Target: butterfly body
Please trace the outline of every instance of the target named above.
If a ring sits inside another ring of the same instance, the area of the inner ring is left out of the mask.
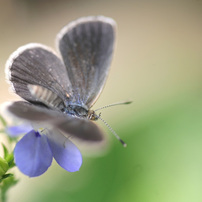
[[[79,118],[85,118],[91,120],[98,120],[98,117],[93,110],[87,110],[83,107],[76,105],[69,105],[62,110],[63,112],[64,113],[68,115],[75,116]]]
[[[67,100],[64,100],[57,95],[55,94],[51,91],[43,87],[35,85],[29,85],[29,88],[30,92],[37,100],[41,102],[48,107],[49,107],[55,110],[58,110],[64,113],[64,114],[80,118],[85,118],[91,120],[97,120],[98,118],[98,117],[93,110],[89,110],[86,106],[82,106],[74,103],[69,102],[68,99],[70,99],[70,95],[68,98],[67,96]]]

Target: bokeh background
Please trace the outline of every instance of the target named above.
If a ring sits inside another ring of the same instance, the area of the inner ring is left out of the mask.
[[[102,111],[102,116],[127,143],[129,147],[123,148],[102,123],[98,123],[108,135],[109,141],[109,150],[100,156],[84,156],[82,166],[79,172],[73,173],[66,172],[54,162],[45,174],[36,178],[29,178],[23,175],[16,169],[13,170],[21,181],[8,192],[8,202],[33,202],[46,201],[51,202],[55,201],[60,202],[124,202],[202,202],[202,196],[202,63],[202,0],[173,0],[169,1],[163,0],[104,0],[100,1],[86,0],[63,0],[59,1],[49,0],[0,0],[0,102],[20,99],[8,91],[8,85],[5,81],[4,68],[6,61],[10,54],[20,46],[32,42],[39,42],[55,48],[54,40],[58,31],[69,22],[82,16],[95,15],[104,15],[114,18],[118,25],[116,47],[110,73],[104,91],[94,107],[95,109],[104,105],[125,100],[134,100],[131,105],[110,108]]]

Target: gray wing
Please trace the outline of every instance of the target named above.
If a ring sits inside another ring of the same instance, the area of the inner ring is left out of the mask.
[[[115,33],[115,22],[110,18],[100,16],[92,17],[87,17],[81,18],[69,24],[61,30],[57,37],[57,42],[58,48],[62,56],[67,69],[68,75],[72,85],[73,92],[74,98],[74,102],[85,105],[89,108],[93,105],[96,100],[101,92],[104,86],[108,73],[114,47]]]
[[[77,138],[77,139],[91,143],[99,143],[103,141],[104,140],[104,136],[101,130],[92,122],[88,120],[78,118],[70,116],[71,115],[66,115],[58,111],[52,110],[39,105],[34,105],[30,103],[22,101],[17,101],[19,102],[13,102],[6,107],[8,112],[17,117],[23,119],[27,121],[36,122],[36,123],[40,122],[40,124],[45,126],[50,125],[50,126],[58,129],[63,132],[63,134],[69,137]]]
[[[7,111],[18,118],[23,119],[27,121],[38,122],[47,122],[55,119],[56,118],[61,116],[61,113],[58,112],[47,108],[41,105],[38,105],[27,102],[21,101],[15,101],[17,102],[12,102],[7,105],[6,108]]]
[[[68,77],[66,69],[64,65],[60,59],[55,55],[51,49],[45,46],[38,44],[32,43],[21,47],[11,55],[6,65],[6,71],[5,69],[6,76],[12,87],[15,92],[20,96],[26,100],[32,102],[36,102],[38,101],[35,96],[33,96],[28,88],[28,84],[37,85],[41,86],[50,90],[56,94],[64,100],[68,98],[65,96],[71,94],[71,84]]]
[[[72,137],[75,137],[81,140],[89,142],[96,142],[98,143],[103,141],[104,140],[104,136],[102,131],[98,128],[98,126],[91,121],[84,119],[73,117],[70,119],[66,117],[66,119],[62,120],[57,122],[56,126],[59,130],[68,135],[72,135]]]

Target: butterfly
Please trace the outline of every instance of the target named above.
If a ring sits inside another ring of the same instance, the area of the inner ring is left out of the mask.
[[[56,42],[58,53],[56,53],[50,48],[44,45],[36,43],[32,43],[21,47],[11,55],[6,65],[6,77],[15,93],[25,100],[10,103],[7,107],[7,111],[19,118],[35,123],[42,123],[47,124],[61,131],[67,136],[71,136],[80,140],[92,143],[99,143],[103,141],[104,137],[103,133],[94,121],[101,119],[100,115],[96,114],[91,108],[98,98],[103,89],[109,70],[114,48],[116,23],[113,19],[102,16],[91,16],[81,18],[70,23],[59,32],[56,38]],[[123,145],[125,143],[118,137]]]

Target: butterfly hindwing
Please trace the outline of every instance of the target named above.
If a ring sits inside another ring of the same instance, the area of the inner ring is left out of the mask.
[[[93,105],[96,100],[101,92],[104,86],[109,70],[109,66],[111,62],[114,45],[115,35],[115,22],[111,18],[107,18],[102,16],[97,16],[93,17],[87,17],[81,18],[69,24],[61,30],[57,37],[57,42],[58,48],[62,56],[67,69],[68,74],[72,85],[72,89],[74,93],[74,102],[77,102],[81,105],[85,105],[89,108]]]
[[[61,113],[52,110],[45,107],[41,105],[38,105],[23,101],[15,101],[17,102],[13,102],[9,103],[6,107],[6,110],[15,116],[15,117],[26,120],[26,121],[41,122],[47,122],[51,120],[55,119],[55,117],[60,116]]]
[[[38,85],[33,85],[29,84],[28,87],[29,90],[32,95],[39,101],[43,103],[47,106],[54,109],[61,109],[61,110],[65,108],[65,105],[63,101],[58,95],[54,93],[50,90],[48,90],[48,89]]]
[[[80,140],[88,142],[97,143],[101,142],[104,140],[104,136],[102,131],[100,130],[98,126],[91,121],[84,119],[73,117],[70,120],[69,117],[65,117],[67,118],[63,120],[57,122],[56,127],[61,130],[64,134],[72,136],[73,138],[75,137]]]
[[[42,123],[42,125],[45,125],[51,127],[56,128],[63,132],[64,135],[68,137],[76,138],[83,141],[93,143],[99,143],[103,141],[104,140],[104,136],[102,132],[98,127],[98,126],[91,121],[84,119],[76,117],[75,117],[53,110],[47,108],[39,105],[34,105],[30,103],[22,101],[19,101],[15,102],[9,103],[6,108],[8,112],[9,112],[15,116],[15,117],[36,123]]]

